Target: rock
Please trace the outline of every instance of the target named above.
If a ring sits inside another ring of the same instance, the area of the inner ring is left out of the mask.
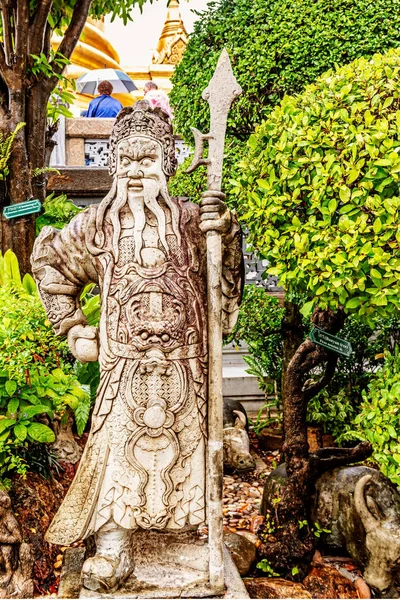
[[[260,539],[253,533],[245,529],[238,529],[237,532],[238,535],[242,535],[243,536],[256,546],[257,549],[262,543]]]
[[[354,582],[354,585],[358,593],[359,598],[362,599],[368,599],[372,598],[371,591],[369,587],[366,583],[363,578],[359,577],[358,576]]]
[[[307,429],[307,439],[309,446],[309,451],[314,452],[322,447],[322,427],[309,426]]]
[[[259,440],[259,447],[266,451],[270,451],[281,450],[283,443],[283,435],[282,431],[278,429],[269,428],[265,428],[260,431],[258,442]]]
[[[339,573],[334,567],[322,565],[313,567],[303,582],[304,586],[311,594],[313,598],[350,599],[359,597],[355,586],[350,580]]]
[[[264,515],[258,515],[253,515],[252,519],[251,517],[250,531],[255,534],[257,533],[265,518]]]
[[[311,594],[308,592],[302,584],[289,581],[279,578],[258,578],[250,579],[251,578],[243,580],[251,598],[257,599],[266,598],[270,599],[303,598],[312,598]]]
[[[72,431],[73,421],[73,417],[71,412],[69,412],[65,423],[54,422],[54,428],[56,436],[56,440],[50,447],[56,452],[59,461],[61,461],[75,465],[80,459],[82,454],[82,450],[75,439]]]
[[[230,532],[224,532],[224,541],[241,576],[248,575],[252,565],[256,558],[256,546],[248,539],[242,535]]]

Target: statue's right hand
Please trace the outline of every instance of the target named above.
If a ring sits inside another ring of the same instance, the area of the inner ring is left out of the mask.
[[[98,336],[98,331],[96,327],[82,325],[80,324],[72,327],[68,332],[67,336],[69,348],[76,359],[83,363],[90,362],[94,362],[98,360],[99,349]]]

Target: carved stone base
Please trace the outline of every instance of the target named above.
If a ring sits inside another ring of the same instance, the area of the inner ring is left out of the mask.
[[[82,588],[73,590],[72,595],[65,595],[66,588],[63,584],[64,579],[68,578],[68,564],[63,565],[60,584],[60,590],[59,597],[92,598],[196,598],[215,597],[209,585],[208,566],[208,544],[198,539],[195,533],[178,533],[138,532],[133,536],[134,540],[135,572],[125,584],[113,594],[99,594]],[[223,598],[249,598],[244,585],[228,551],[225,551],[225,570],[226,592]],[[83,558],[80,554],[81,567],[83,563]]]

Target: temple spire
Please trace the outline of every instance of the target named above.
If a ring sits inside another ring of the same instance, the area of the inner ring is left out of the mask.
[[[187,33],[181,15],[178,0],[171,0],[168,7],[167,14],[163,29],[160,37],[157,46],[153,59],[153,63],[162,64],[176,64],[180,62],[188,40]]]

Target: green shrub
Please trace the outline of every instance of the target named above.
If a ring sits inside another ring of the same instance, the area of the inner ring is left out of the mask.
[[[352,419],[356,416],[357,411],[352,401],[347,395],[346,390],[342,389],[335,395],[333,395],[326,389],[310,400],[307,407],[307,423],[314,425],[322,425],[325,433],[330,433],[335,439],[339,438],[348,432],[351,428]]]
[[[353,429],[339,438],[340,442],[350,439],[367,440],[372,444],[373,448],[372,460],[378,464],[382,472],[393,481],[396,485],[400,485],[400,353],[397,348],[394,353],[386,353],[384,365],[376,374],[369,386],[368,391],[364,390],[359,412],[353,421]]]
[[[55,227],[57,229],[62,229],[65,225],[69,223],[72,218],[82,210],[66,197],[65,193],[55,197],[54,192],[47,196],[43,204],[44,212],[36,220],[36,235],[38,235],[42,228],[47,225]]]
[[[258,378],[260,388],[267,393],[274,393],[275,389],[280,390],[282,365],[282,341],[281,326],[284,310],[280,305],[278,299],[268,294],[264,288],[253,285],[246,285],[244,289],[243,298],[237,322],[227,341],[240,345],[243,341],[248,345],[249,355],[244,358],[251,368],[247,371]]]
[[[250,231],[250,242],[270,263],[269,273],[278,276],[281,284],[287,291],[306,295],[308,299],[302,312],[306,317],[317,304],[323,309],[336,309],[340,305],[372,326],[374,318],[397,313],[400,303],[400,234],[399,230],[400,126],[400,50],[393,50],[384,55],[375,55],[372,60],[358,59],[349,65],[327,73],[298,96],[285,98],[249,140],[248,157],[242,162],[236,190],[243,205],[244,216]]]
[[[393,351],[399,345],[400,323],[396,317],[390,317],[386,319],[379,318],[375,320],[375,328],[373,332],[368,325],[360,323],[356,316],[348,316],[339,336],[350,342],[353,350],[350,357],[339,356],[338,366],[334,376],[326,389],[328,396],[333,397],[343,390],[352,406],[358,406],[362,398],[362,391],[367,389],[369,382],[373,379],[375,372],[384,365],[384,351]]]
[[[0,421],[0,441],[5,441],[10,436],[21,441],[54,442],[54,433],[47,425],[36,422],[34,416],[46,414],[52,419],[55,413],[62,415],[68,405],[75,413],[78,433],[82,433],[88,416],[89,397],[87,391],[80,386],[75,377],[71,363],[67,343],[56,336],[37,295],[30,295],[3,285],[0,289],[0,410],[2,414]]]
[[[400,45],[400,0],[277,0],[222,0],[210,3],[197,21],[182,60],[175,70],[170,98],[174,108],[176,129],[188,141],[192,141],[190,127],[194,126],[206,133],[208,129],[208,104],[201,99],[201,93],[210,80],[221,51],[225,47],[229,52],[235,74],[243,90],[243,94],[235,103],[229,116],[227,132],[228,136],[246,140],[254,128],[285,95],[298,92],[329,68],[348,63],[359,57],[367,57]]]
[[[180,165],[175,176],[170,179],[168,185],[169,191],[172,196],[176,197],[180,196],[187,197],[193,202],[199,203],[201,197],[201,193],[207,189],[207,172],[205,166],[199,166],[193,174],[186,174],[186,170],[192,162],[192,157],[190,156]],[[238,210],[236,198],[231,192],[232,187],[234,180],[238,173],[238,163],[245,150],[245,144],[241,143],[233,138],[226,140],[225,149],[225,157],[223,165],[223,190],[227,196],[226,202],[231,209]]]
[[[22,282],[16,257],[11,251],[7,251],[3,258],[0,254],[0,484],[7,485],[6,474],[13,470],[24,474],[29,466],[30,457],[36,456],[35,445],[52,442],[56,439],[50,424],[54,418],[63,418],[69,408],[73,411],[78,434],[82,434],[88,419],[91,401],[90,380],[86,387],[80,383],[66,341],[56,336],[42,306],[33,279],[27,274]],[[89,305],[88,315],[96,319],[96,307],[86,302],[84,308]]]

